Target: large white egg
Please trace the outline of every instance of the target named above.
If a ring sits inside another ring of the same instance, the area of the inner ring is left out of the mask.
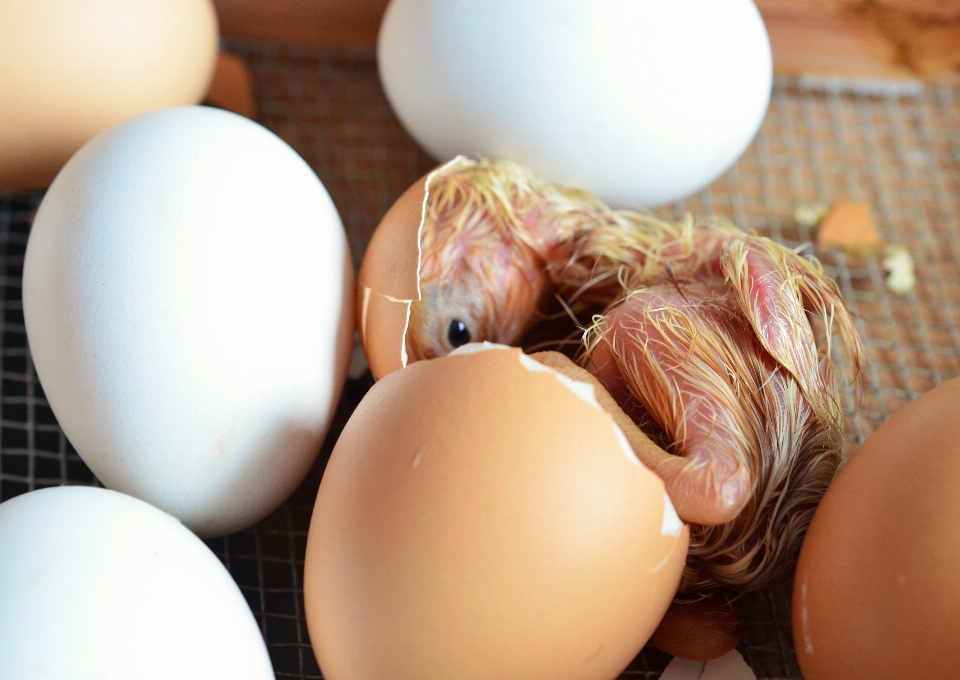
[[[0,676],[5,680],[206,680],[214,677],[235,680],[273,680],[274,676],[263,638],[242,593],[215,555],[176,519],[137,499],[112,491],[91,487],[59,487],[27,493],[0,504]]]
[[[460,0],[391,0],[380,28],[377,59],[387,97],[404,125],[425,148],[442,161],[459,154],[515,158],[555,181],[587,188],[612,203],[653,205],[676,200],[706,185],[733,164],[754,137],[765,115],[772,84],[772,61],[768,35],[752,0],[520,0],[475,2]]]
[[[106,486],[139,497],[176,516],[201,536],[223,535],[254,524],[282,503],[304,478],[319,451],[344,382],[353,332],[353,271],[344,231],[335,206],[313,171],[287,144],[259,125],[232,113],[205,107],[178,107],[145,114],[103,132],[82,148],[60,172],[41,203],[28,241],[23,274],[23,306],[29,345],[43,390],[64,432],[88,466]]]

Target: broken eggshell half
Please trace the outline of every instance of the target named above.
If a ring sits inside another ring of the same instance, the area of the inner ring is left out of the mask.
[[[674,597],[686,558],[689,528],[679,520],[659,478],[638,461],[621,430],[599,404],[592,386],[569,378],[511,347],[468,344],[445,357],[417,362],[378,381],[356,409],[336,445],[322,479],[307,541],[304,590],[309,634],[324,676],[334,680],[376,677],[444,679],[454,676],[544,677],[586,680],[615,677],[645,645]]]
[[[396,201],[381,220],[366,249],[358,277],[356,312],[363,346],[372,375],[378,379],[407,365],[406,337],[412,302],[421,299],[420,285],[421,233],[425,216],[429,187],[435,175],[449,170],[460,164],[470,164],[466,157],[459,156],[429,173],[409,187]]]

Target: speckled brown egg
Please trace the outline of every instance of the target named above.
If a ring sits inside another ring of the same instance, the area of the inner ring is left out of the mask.
[[[940,680],[960,677],[960,418],[960,377],[939,386],[902,409],[870,436],[836,478],[814,516],[801,552],[795,579],[793,602],[793,629],[798,658],[805,680]]]
[[[646,643],[676,591],[686,555],[689,530],[676,517],[661,480],[639,463],[610,416],[599,407],[591,386],[568,379],[510,347],[467,345],[448,357],[414,363],[377,381],[351,417],[335,447],[322,480],[308,536],[303,590],[310,638],[324,676],[330,680],[373,678],[437,680],[481,678],[598,680],[616,677]]]

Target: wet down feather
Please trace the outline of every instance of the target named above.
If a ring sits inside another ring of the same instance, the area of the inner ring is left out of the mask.
[[[574,318],[588,318],[575,359],[608,393],[641,434],[631,440],[639,458],[662,478],[681,518],[692,525],[689,558],[677,600],[688,601],[764,588],[790,576],[816,506],[843,460],[842,391],[859,380],[862,348],[852,317],[834,282],[826,276],[818,262],[768,238],[745,232],[724,218],[670,222],[641,211],[613,210],[587,192],[555,185],[510,160],[459,161],[432,175],[421,232],[421,300],[413,302],[406,339],[410,360],[438,357],[467,342],[486,341],[514,344],[559,301]]]

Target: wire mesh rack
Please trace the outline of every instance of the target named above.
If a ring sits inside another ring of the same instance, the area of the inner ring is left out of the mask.
[[[839,251],[817,253],[854,312],[869,355],[865,389],[858,399],[848,393],[847,429],[852,449],[906,403],[960,371],[960,90],[946,87],[864,88],[843,81],[776,80],[768,114],[757,137],[738,163],[712,185],[680,203],[660,209],[664,216],[716,213],[795,248],[811,242],[811,229],[794,218],[796,208],[847,199],[868,203],[886,241],[906,248],[915,262],[917,286],[907,295],[892,294],[884,285],[885,273],[874,259],[853,259]],[[372,50],[286,46],[248,41],[228,41],[226,47],[246,60],[254,76],[260,121],[294,147],[313,167],[329,191],[343,219],[357,265],[376,224],[397,196],[435,164],[402,129],[385,101]],[[0,399],[0,501],[43,486],[98,483],[61,432],[34,372],[24,329],[21,299],[22,262],[32,216],[42,193],[0,194],[0,257],[4,284]],[[307,480],[281,508],[251,529],[207,542],[233,575],[261,627],[278,678],[322,678],[309,644],[303,612],[302,571],[308,525],[322,470],[340,430],[372,382],[369,373],[348,381],[327,440]],[[790,621],[790,582],[742,600],[746,625],[739,649],[760,679],[802,678],[793,649]],[[671,658],[649,645],[620,676],[634,680],[657,679]]]

